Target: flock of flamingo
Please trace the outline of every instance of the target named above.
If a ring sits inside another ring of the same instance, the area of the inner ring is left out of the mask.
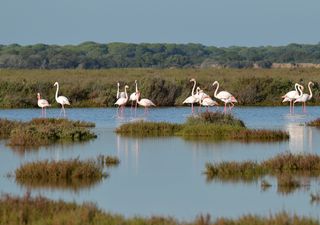
[[[146,98],[140,99],[141,94],[138,88],[138,83],[135,79],[135,91],[128,98],[127,88],[128,90],[129,86],[125,84],[124,92],[120,92],[120,85],[121,84],[117,83],[117,94],[116,96],[117,100],[114,104],[118,106],[118,115],[120,110],[121,115],[128,101],[131,101],[131,106],[132,108],[135,101],[135,110],[137,107],[137,105],[143,106],[146,114],[148,112],[148,108],[152,106],[156,106],[152,101]],[[202,106],[206,107],[207,112],[209,107],[214,106],[218,106],[219,104],[203,91],[199,86],[196,89],[196,81],[194,78],[189,81],[194,83],[191,91],[191,95],[183,101],[183,104],[191,104],[191,110],[194,114],[194,104],[199,104],[199,108],[198,111],[200,111]],[[283,100],[282,102],[290,101],[290,113],[294,111],[294,107],[295,103],[300,102],[302,103],[303,111],[306,112],[306,102],[312,98],[313,96],[311,88],[314,84],[312,81],[308,83],[309,94],[303,93],[304,87],[296,82],[294,86],[295,90],[287,92],[286,94],[282,96]],[[233,95],[226,91],[222,91],[218,92],[219,86],[219,82],[215,81],[212,85],[213,87],[216,86],[214,93],[214,98],[224,102],[224,111],[226,114],[227,108],[227,104],[229,107],[230,112],[237,101]],[[59,83],[55,81],[54,86],[57,86],[55,96],[55,101],[61,105],[60,117],[62,114],[66,116],[64,105],[70,105],[68,98],[64,96],[58,96],[59,88]],[[41,115],[45,117],[46,115],[46,107],[50,106],[49,102],[45,99],[41,99],[40,93],[37,93],[38,102],[38,106],[42,109]]]

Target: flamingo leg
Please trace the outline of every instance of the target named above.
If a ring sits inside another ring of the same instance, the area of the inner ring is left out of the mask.
[[[66,114],[65,109],[63,104],[62,106],[64,117],[66,117]]]
[[[224,113],[226,113],[226,103],[225,101],[224,108]]]
[[[191,107],[192,115],[194,112],[194,108],[193,103],[191,103]]]
[[[44,107],[44,116],[46,119],[46,107]]]

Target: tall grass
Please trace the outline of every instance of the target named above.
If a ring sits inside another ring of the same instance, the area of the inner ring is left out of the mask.
[[[53,188],[70,189],[76,190],[85,187],[89,187],[101,181],[105,177],[108,175],[103,172],[103,167],[97,162],[93,160],[81,161],[77,159],[71,159],[73,160],[51,161],[47,160],[27,163],[23,165],[15,170],[15,174],[16,182],[21,185],[29,187],[35,187],[42,188],[40,187]]]
[[[163,122],[145,122],[141,121],[123,124],[115,130],[121,135],[147,137],[145,136],[180,136],[187,139],[194,138],[204,138],[214,140],[236,140],[249,141],[253,140],[258,141],[276,141],[287,140],[289,136],[288,132],[277,130],[251,130],[246,128],[244,122],[235,118],[231,115],[217,112],[205,112],[207,113],[202,113],[196,116],[189,117],[184,124],[175,124]]]
[[[198,83],[206,93],[213,97],[214,89],[211,84],[216,80],[220,81],[221,86],[221,90],[227,90],[232,93],[238,100],[238,105],[282,105],[280,96],[292,89],[295,81],[305,85],[311,80],[315,82],[314,91],[314,98],[307,104],[318,104],[316,100],[320,97],[319,86],[319,73],[320,69],[311,68],[291,69],[219,69],[215,68],[207,69],[145,69],[139,68],[137,69],[116,69],[94,70],[12,70],[0,69],[0,108],[7,108],[30,107],[37,107],[36,94],[39,91],[43,97],[49,100],[53,107],[58,106],[54,99],[55,89],[53,85],[55,81],[60,81],[60,92],[71,100],[72,107],[97,107],[114,106],[116,91],[116,82],[120,82],[122,87],[128,83],[130,87],[129,92],[134,92],[134,80],[138,80],[142,97],[147,97],[153,101],[157,106],[165,106],[182,105],[183,100],[190,95],[191,88],[190,78],[196,78]]]
[[[295,215],[284,212],[269,216],[245,215],[235,219],[221,218],[212,221],[209,215],[200,215],[193,221],[189,222],[179,221],[170,217],[166,217],[152,216],[147,218],[139,217],[126,218],[120,215],[107,213],[98,208],[95,204],[91,203],[75,204],[77,203],[67,203],[61,200],[57,201],[48,199],[40,196],[36,197],[31,197],[28,193],[23,197],[19,197],[8,195],[2,195],[0,199],[0,224],[2,225],[55,224],[62,224],[75,225],[79,224],[96,225],[130,225],[134,224],[149,225],[204,225],[268,225],[272,224],[281,225],[314,225],[319,224],[319,220],[314,218]]]
[[[94,133],[87,128],[93,128],[96,124],[87,122],[79,121],[74,121],[63,119],[34,119],[28,122],[12,121],[4,119],[0,119],[0,137],[4,138],[8,138],[8,144],[12,146],[35,147],[43,145],[47,145],[54,142],[63,140],[66,141],[83,141],[91,139],[97,137]]]

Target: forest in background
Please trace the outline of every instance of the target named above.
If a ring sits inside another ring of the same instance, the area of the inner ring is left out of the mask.
[[[113,43],[103,44],[92,42],[85,42],[78,45],[63,45],[65,46],[39,44],[24,46],[16,44],[4,45],[0,45],[0,68],[31,69],[89,69],[124,68],[204,68],[216,67],[237,68],[250,68],[254,67],[265,68],[270,68],[277,63],[287,63],[292,64],[303,63],[320,64],[320,43],[312,45],[308,44],[290,44],[286,46],[272,47],[274,46],[250,47],[242,47],[238,46],[224,47],[207,46],[199,44],[167,44],[163,43],[155,44],[143,43],[139,44],[123,43]]]
[[[267,105],[288,105],[288,103],[282,103],[281,96],[289,91],[294,90],[294,83],[298,82],[305,87],[304,93],[308,92],[307,85],[309,81],[313,81],[315,84],[313,88],[313,99],[308,104],[319,104],[320,91],[320,69],[314,68],[280,69],[234,69],[222,68],[199,69],[195,68],[181,69],[174,68],[168,69],[134,68],[126,68],[122,69],[104,69],[90,70],[78,69],[56,70],[46,70],[38,69],[34,70],[26,69],[0,69],[0,108],[16,108],[37,107],[37,92],[40,92],[42,97],[49,100],[53,107],[57,107],[54,96],[56,89],[53,85],[57,80],[60,85],[59,95],[67,96],[71,102],[71,107],[112,107],[116,101],[117,82],[120,82],[120,90],[124,91],[124,85],[129,85],[128,93],[130,94],[135,91],[134,79],[138,81],[138,87],[141,93],[141,98],[149,98],[158,106],[181,106],[184,99],[191,95],[192,83],[190,83],[190,78],[196,78],[198,87],[199,86],[208,94],[213,97],[215,88],[212,87],[212,83],[217,79],[220,83],[220,90],[226,90],[233,94],[238,100],[237,105],[254,105],[258,106]]]

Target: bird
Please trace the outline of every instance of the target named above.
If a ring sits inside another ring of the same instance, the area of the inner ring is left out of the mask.
[[[311,88],[311,84],[313,87],[314,83],[310,81],[308,84],[309,94],[305,93],[301,95],[303,96],[298,97],[293,103],[294,104],[297,102],[302,102],[303,113],[304,112],[306,112],[306,102],[312,98],[313,96],[313,94]]]
[[[295,89],[294,91],[290,91],[286,93],[286,94],[282,96],[283,100],[282,102],[286,102],[289,101],[290,103],[290,113],[294,111],[294,106],[293,101],[296,100],[296,99],[301,97],[303,93],[303,86],[297,83],[295,83]]]
[[[41,99],[40,94],[41,93],[37,93],[37,97],[38,101],[37,102],[38,106],[42,109],[41,112],[41,116],[47,117],[46,116],[46,107],[47,107],[51,106],[47,100],[45,99]]]
[[[221,91],[218,93],[217,94],[219,87],[219,82],[217,81],[213,81],[215,82],[211,85],[213,86],[217,85],[216,89],[214,93],[214,97],[224,102],[224,112],[226,112],[226,105],[229,104],[229,106],[230,112],[234,106],[234,102],[238,102],[237,101],[233,95],[226,91]],[[232,105],[230,108],[230,104]]]
[[[115,105],[118,105],[118,111],[119,109],[120,107],[120,112],[123,113],[124,109],[124,107],[126,104],[128,100],[128,96],[127,91],[126,89],[130,87],[127,85],[125,85],[125,86],[124,90],[125,88],[124,95],[126,96],[122,97],[120,95],[120,97],[115,103]]]
[[[206,108],[207,113],[208,111],[208,107],[213,106],[218,106],[218,103],[212,99],[212,98],[208,96],[209,97],[206,97],[200,100],[200,105],[205,106]]]
[[[119,90],[120,86],[120,84],[121,83],[117,82],[117,95],[116,97],[117,99],[121,98],[125,98],[125,93],[124,92],[120,92]]]
[[[198,98],[196,97],[194,92],[196,84],[196,81],[193,77],[190,81],[190,82],[194,82],[193,87],[191,92],[191,96],[190,96],[183,101],[183,104],[191,104],[191,110],[193,114],[194,112],[194,106],[193,104],[197,102],[199,102]]]
[[[137,107],[137,95],[138,91],[137,80],[135,80],[135,92],[132,93],[129,98],[129,101],[131,101],[131,109],[133,106],[133,102],[135,102],[135,111]]]
[[[63,111],[64,114],[64,118],[66,115],[64,105],[70,105],[70,103],[68,99],[64,96],[58,96],[59,87],[59,83],[57,81],[56,83],[55,81],[54,86],[57,86],[55,97],[56,102],[60,104],[61,104],[62,107],[60,113],[60,117]]]
[[[137,103],[142,106],[145,107],[145,114],[147,113],[148,109],[148,107],[155,106],[156,106],[151,100],[144,98],[140,100],[139,101],[140,96],[140,92],[138,92],[137,97]]]

